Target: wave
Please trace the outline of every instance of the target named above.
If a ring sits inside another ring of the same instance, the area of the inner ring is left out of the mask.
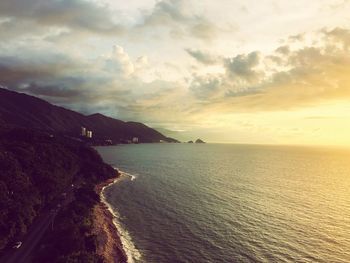
[[[126,172],[119,169],[115,167],[113,167],[114,169],[120,173],[121,177],[126,177],[124,176],[130,177],[130,180],[133,181],[137,178],[137,175]]]
[[[117,183],[122,177],[129,176],[131,181],[136,180],[136,176],[125,172],[123,172],[118,169],[114,167],[114,169],[119,171],[118,172],[122,175],[120,177],[116,179],[113,183],[104,187],[103,188],[101,192],[101,200],[108,208],[108,209],[113,216],[113,222],[116,228],[122,243],[124,251],[126,254],[128,263],[133,263],[138,262],[140,261],[142,256],[140,252],[136,247],[133,242],[130,234],[129,233],[122,224],[120,218],[121,218],[119,212],[113,207],[111,205],[106,199],[104,192],[105,189],[113,184]]]
[[[137,176],[129,173],[118,170],[120,172],[121,176],[126,176],[130,177],[130,180],[133,181],[137,178]]]

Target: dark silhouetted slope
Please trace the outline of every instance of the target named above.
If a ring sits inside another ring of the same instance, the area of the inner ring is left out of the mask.
[[[105,116],[99,113],[87,116],[65,108],[53,105],[41,99],[21,93],[11,91],[4,89],[0,89],[0,125],[18,126],[33,129],[44,130],[56,133],[66,134],[74,137],[78,137],[82,126],[93,131],[93,137],[98,140],[110,139],[116,142],[131,140],[134,137],[138,137],[140,142],[158,142],[161,140],[171,142],[176,142],[176,140],[167,137],[153,129],[141,123],[133,122],[126,122]]]

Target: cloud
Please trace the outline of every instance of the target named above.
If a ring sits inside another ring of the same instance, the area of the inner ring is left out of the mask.
[[[197,61],[203,64],[208,65],[215,64],[219,62],[220,60],[219,58],[212,55],[206,52],[200,51],[202,50],[189,49],[185,49],[186,52]]]
[[[302,34],[298,34],[290,36],[289,36],[288,40],[291,42],[300,42],[304,41],[305,37],[305,33],[300,33]]]
[[[215,38],[217,35],[218,28],[212,23],[203,17],[199,19],[197,17],[197,21],[190,27],[190,34],[200,39],[206,40],[210,40]]]
[[[226,71],[228,76],[233,79],[238,78],[244,81],[248,82],[252,82],[258,79],[261,73],[254,69],[258,66],[260,61],[260,57],[259,52],[252,52],[246,55],[242,54],[232,58],[226,58],[225,61],[225,65]]]
[[[327,29],[322,30],[323,33],[327,41],[334,45],[340,44],[343,48],[348,49],[349,49],[350,45],[350,31],[349,29],[341,28],[338,27],[331,30],[325,30]]]
[[[121,46],[117,45],[113,47],[113,51],[111,56],[106,60],[106,68],[111,71],[115,73],[120,73],[122,76],[127,77],[131,75],[135,72],[135,67],[129,56],[124,50]]]
[[[216,25],[203,15],[196,12],[188,1],[182,0],[166,0],[158,1],[148,10],[139,11],[139,16],[126,21],[121,11],[114,9],[107,5],[99,4],[99,1],[77,0],[1,0],[0,5],[0,35],[2,39],[0,46],[0,53],[2,47],[8,49],[29,43],[33,47],[51,46],[51,48],[58,48],[67,52],[83,52],[77,46],[97,45],[102,46],[101,42],[112,42],[114,38],[137,42],[143,40],[154,40],[154,38],[165,41],[177,39],[198,39],[204,41],[211,41],[216,37],[219,30]]]
[[[138,26],[138,28],[169,28],[170,32],[174,37],[178,37],[183,35],[190,36],[205,40],[209,40],[215,37],[218,29],[214,24],[205,17],[197,14],[193,12],[190,5],[188,1],[182,0],[163,0],[158,2],[150,12],[145,12],[143,20]]]
[[[20,0],[2,0],[0,3],[0,16],[11,19],[8,23],[14,24],[23,21],[35,22],[38,26],[47,27],[61,27],[76,30],[81,30],[88,31],[99,34],[119,34],[123,32],[123,28],[115,22],[112,18],[113,17],[109,9],[105,6],[101,6],[89,1],[77,0],[28,0],[24,1]]]
[[[350,1],[348,0],[343,0],[339,2],[334,4],[329,5],[330,8],[334,10],[341,8],[343,8],[350,3]]]
[[[143,23],[144,26],[157,26],[167,24],[189,22],[187,21],[191,20],[190,15],[186,7],[186,2],[182,0],[164,0],[157,2],[153,9],[149,14],[145,16]]]
[[[14,18],[10,18],[8,17],[1,20],[0,18],[0,35],[3,41],[10,39],[21,37],[26,37],[34,35],[34,34],[39,35],[43,35],[47,33],[47,29],[42,28],[37,26],[36,22],[30,21],[18,20]]]
[[[264,74],[259,70],[255,69],[259,66],[260,60],[260,54],[257,52],[252,52],[248,54],[241,54],[231,58],[229,57],[220,60],[225,70],[224,73],[200,75],[194,73],[190,86],[190,90],[197,99],[204,101],[208,103],[218,104],[222,101],[230,100],[232,98],[238,98],[261,93],[263,88],[260,85],[260,81],[264,78]],[[195,55],[199,55],[196,52]]]
[[[222,81],[220,77],[221,76],[215,76],[207,74],[208,75],[200,76],[195,75],[193,79],[192,80],[190,87],[191,92],[199,99],[206,100],[213,99],[213,97],[218,96],[222,87]]]
[[[98,58],[92,61],[91,59],[80,60],[67,54],[59,54],[52,52],[39,55],[36,53],[30,54],[22,53],[22,57],[20,58],[14,56],[0,57],[0,85],[8,87],[10,89],[29,93],[59,104],[63,104],[71,103],[70,107],[75,104],[85,104],[85,108],[89,107],[88,103],[92,101],[98,104],[96,98],[103,100],[103,96],[110,96],[110,93],[119,94],[127,90],[121,85],[136,72],[135,66],[145,64],[145,58],[141,58],[136,61],[134,65],[126,52],[120,46],[116,46],[110,56]],[[90,104],[93,111],[94,105]]]
[[[0,80],[1,84],[7,86],[11,88],[17,88],[25,83],[29,83],[35,80],[47,80],[54,77],[62,74],[70,69],[74,68],[75,63],[68,58],[64,58],[57,56],[52,56],[51,58],[47,58],[44,60],[40,59],[39,57],[33,60],[29,57],[22,57],[22,59],[15,57],[0,57]]]
[[[285,46],[281,46],[276,49],[276,52],[281,54],[284,55],[288,55],[290,51],[290,49],[288,45],[283,45]]]
[[[76,89],[76,88],[72,89],[72,87],[59,86],[55,85],[41,85],[38,83],[33,82],[26,85],[23,85],[19,90],[22,92],[26,92],[35,95],[49,97],[53,97],[62,99],[67,98],[70,100],[81,98],[83,95],[83,91],[81,90]],[[71,81],[70,84],[72,83]]]
[[[284,46],[277,48],[273,54],[264,54],[257,52],[253,52],[224,59],[225,73],[199,75],[195,73],[190,88],[196,99],[205,102],[205,106],[200,106],[204,112],[231,113],[277,111],[282,111],[314,106],[333,101],[346,100],[350,99],[350,62],[349,43],[350,31],[342,28],[337,28],[332,30],[320,30],[316,36],[323,42],[314,42],[315,44],[296,47]]]
[[[172,104],[173,99],[179,98],[179,84],[157,80],[150,82],[144,82],[138,73],[147,67],[149,62],[147,56],[140,56],[134,59],[120,46],[115,46],[109,55],[100,57],[93,60],[86,59],[79,60],[66,54],[59,54],[47,52],[40,55],[22,53],[22,58],[0,56],[0,85],[9,89],[34,95],[59,105],[88,114],[98,112],[126,120],[142,121],[145,116],[149,114],[149,120],[160,121],[170,110],[181,109]],[[161,113],[156,113],[161,109],[166,109]]]
[[[349,53],[350,33],[346,28],[324,29],[317,33],[316,40],[310,44],[292,43],[279,47],[270,53],[255,51],[228,56],[216,57],[205,51],[194,49],[186,49],[187,53],[199,62],[196,69],[186,68],[190,75],[185,78],[180,77],[175,81],[163,80],[155,78],[145,81],[142,76],[155,72],[154,60],[149,61],[148,56],[138,54],[134,56],[121,46],[117,45],[105,56],[75,56],[71,53],[54,49],[31,47],[5,55],[5,49],[0,49],[0,85],[15,90],[27,92],[64,106],[86,113],[92,113],[98,111],[117,118],[144,121],[148,123],[184,123],[193,124],[199,122],[209,115],[232,113],[273,111],[283,111],[313,106],[332,101],[350,99],[350,57]],[[189,9],[173,11],[170,1],[167,6],[161,6],[162,10],[168,10],[171,21],[175,19],[181,21],[181,26],[188,22]],[[220,70],[213,71],[197,70],[211,68],[206,66],[213,64]]]

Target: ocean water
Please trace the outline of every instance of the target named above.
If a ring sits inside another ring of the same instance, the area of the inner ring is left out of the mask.
[[[124,179],[105,189],[105,197],[117,215],[116,222],[121,232],[131,262],[169,263],[186,262],[320,262],[328,263],[337,262],[350,262],[350,152],[343,150],[298,147],[236,145],[202,144],[142,144],[110,147],[96,147],[104,160],[124,172]]]

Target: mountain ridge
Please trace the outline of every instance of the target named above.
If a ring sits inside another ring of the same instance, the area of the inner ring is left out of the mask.
[[[42,99],[27,94],[0,88],[0,125],[4,125],[34,129],[63,134],[74,137],[79,137],[81,131],[81,127],[85,127],[93,132],[93,137],[95,142],[100,141],[111,140],[115,143],[127,142],[133,139],[131,138],[137,137],[141,143],[154,143],[162,141],[167,142],[179,142],[176,140],[168,137],[142,123],[130,121],[127,122],[97,113],[86,115],[60,106],[54,105]]]

